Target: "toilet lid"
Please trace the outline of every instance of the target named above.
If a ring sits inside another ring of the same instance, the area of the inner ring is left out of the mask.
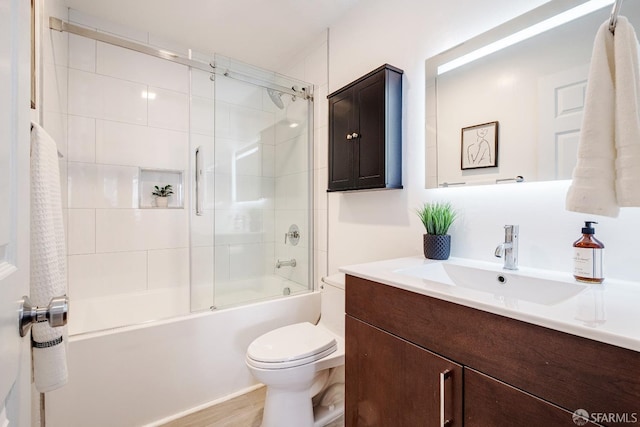
[[[325,329],[306,322],[283,327],[273,330],[255,339],[248,347],[247,356],[251,359],[258,362],[277,363],[295,361],[303,359],[308,363],[314,360],[314,356],[323,357],[335,350],[337,344],[333,335]]]

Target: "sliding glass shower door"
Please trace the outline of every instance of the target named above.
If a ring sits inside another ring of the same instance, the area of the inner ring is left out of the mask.
[[[311,290],[312,253],[311,184],[312,170],[311,147],[312,111],[311,88],[309,84],[250,66],[216,55],[214,76],[211,85],[213,130],[192,123],[192,140],[191,149],[197,181],[192,218],[192,310],[228,307]],[[206,106],[207,98],[191,100]],[[203,83],[195,78],[192,84]]]
[[[187,315],[191,312],[232,306],[310,290],[312,282],[311,164],[312,95],[311,85],[216,55],[211,68],[204,56],[193,52],[184,57],[113,34],[112,24],[76,15],[78,25],[58,20],[69,41],[53,43],[51,57],[63,61],[45,69],[53,76],[63,72],[66,77],[45,79],[49,105],[54,105],[57,95],[64,95],[64,108],[43,120],[46,128],[55,132],[66,157],[61,161],[63,202],[66,211],[68,286],[73,312],[68,331],[73,335]],[[155,188],[171,186],[173,193],[168,199],[157,197]]]

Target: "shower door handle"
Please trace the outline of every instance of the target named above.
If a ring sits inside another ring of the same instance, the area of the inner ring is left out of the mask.
[[[202,151],[202,146],[196,147],[195,156],[195,205],[196,215],[200,216],[204,216],[204,198],[203,200],[204,194],[202,182],[203,176],[202,161],[201,157]]]

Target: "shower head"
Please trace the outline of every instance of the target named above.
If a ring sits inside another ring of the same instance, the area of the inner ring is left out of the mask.
[[[284,104],[281,98],[283,92],[279,92],[272,89],[267,88],[267,91],[270,98],[275,105],[280,109],[284,109]]]

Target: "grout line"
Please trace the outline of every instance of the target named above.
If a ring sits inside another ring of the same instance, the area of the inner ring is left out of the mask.
[[[97,208],[95,208],[93,214],[94,212],[94,246],[93,244],[94,248],[93,247],[94,252],[92,253],[96,254],[97,252],[98,243],[97,240]]]
[[[147,291],[150,290],[149,283],[149,267],[150,269],[149,262],[149,250],[145,251],[146,259],[146,273],[145,278],[146,286],[145,288]]]

